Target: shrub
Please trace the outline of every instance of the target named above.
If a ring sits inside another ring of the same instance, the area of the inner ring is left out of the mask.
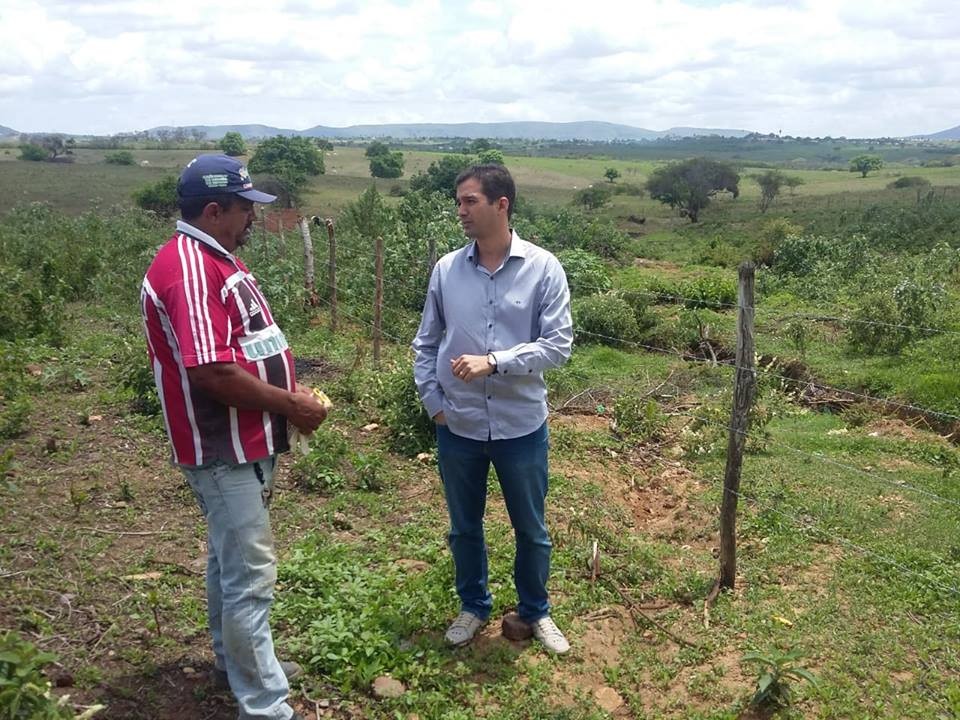
[[[106,153],[105,158],[105,162],[108,164],[121,165],[134,165],[135,161],[132,151],[127,150],[119,150]]]
[[[300,487],[307,490],[323,493],[330,493],[343,487],[346,483],[346,478],[343,472],[343,461],[348,451],[347,440],[335,429],[321,426],[309,437],[310,449],[307,455],[299,457],[291,467],[291,478]]]
[[[887,185],[887,189],[927,188],[931,186],[931,182],[927,178],[919,176],[902,176]]]
[[[135,191],[132,196],[136,205],[145,210],[152,211],[167,217],[171,217],[178,211],[177,194],[177,177],[169,175],[154,183],[141,188]]]
[[[626,249],[630,238],[610,221],[585,215],[581,212],[565,208],[558,212],[546,215],[532,216],[525,215],[515,219],[515,225],[522,236],[529,238],[538,237],[540,244],[555,252],[571,248],[579,248],[604,258],[616,258]]]
[[[589,295],[609,290],[612,284],[609,272],[600,257],[581,249],[568,249],[560,252],[557,256],[565,272],[572,297],[576,297]]]
[[[638,340],[640,333],[633,310],[624,299],[613,293],[595,295],[574,300],[573,307],[574,330],[578,342],[603,344],[614,346],[621,346]]]
[[[933,282],[904,278],[891,290],[876,290],[862,295],[856,300],[847,329],[849,342],[854,350],[867,354],[889,354],[896,353],[913,340],[931,334],[929,327],[934,324],[937,312],[943,301],[945,294],[942,286]]]
[[[685,299],[685,306],[692,309],[710,307],[721,309],[725,306],[737,304],[737,284],[735,278],[716,275],[705,275],[682,283],[680,287],[681,296]]]
[[[408,361],[400,364],[384,378],[384,388],[380,401],[382,419],[390,430],[390,447],[397,452],[410,456],[431,450],[435,443],[435,423],[428,415],[420,399],[413,377],[412,363]]]
[[[0,637],[0,706],[5,720],[88,720],[103,708],[99,705],[94,705],[77,717],[68,703],[68,697],[58,697],[52,693],[50,682],[43,676],[43,669],[57,659],[53,654],[40,651],[33,645],[14,632],[4,632]]]
[[[615,293],[624,300],[631,309],[637,324],[638,330],[641,334],[645,333],[656,325],[657,321],[657,316],[650,310],[651,302],[650,293],[637,289],[620,289]]]
[[[20,146],[20,159],[27,161],[44,161],[49,157],[49,153],[41,146],[34,144],[25,144]]]
[[[639,442],[659,439],[666,428],[667,418],[655,400],[636,393],[628,391],[616,399],[614,406],[615,429],[622,435],[634,441]]]
[[[611,188],[597,184],[577,191],[574,197],[574,202],[582,205],[591,210],[595,210],[600,208],[607,204],[611,199],[614,193]]]

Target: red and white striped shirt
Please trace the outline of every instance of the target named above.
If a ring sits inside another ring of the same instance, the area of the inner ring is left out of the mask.
[[[267,303],[249,270],[209,235],[180,220],[176,233],[158,252],[144,278],[141,294],[141,306],[150,358],[175,464],[196,467],[218,460],[231,464],[250,463],[289,449],[286,417],[266,412],[226,406],[190,384],[186,369],[216,362],[232,362],[266,383],[292,391],[296,386],[293,358],[283,333],[275,323]]]

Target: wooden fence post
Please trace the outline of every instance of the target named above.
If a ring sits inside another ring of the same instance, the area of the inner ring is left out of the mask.
[[[316,290],[315,275],[315,258],[311,234],[309,228],[309,223],[306,217],[300,215],[297,220],[303,241],[304,251],[304,284],[307,294],[307,301],[309,305],[316,306],[318,302]]]
[[[434,267],[437,261],[437,253],[436,240],[433,236],[428,239],[428,275],[432,273]]]
[[[334,222],[332,218],[326,218],[325,222],[329,240],[328,280],[330,296],[330,313],[331,331],[336,333],[337,325],[337,292],[336,269],[336,242],[335,237]]]
[[[723,495],[720,519],[720,566],[719,589],[734,589],[736,574],[736,516],[739,494],[743,451],[747,438],[750,411],[756,387],[754,332],[754,291],[755,269],[753,263],[745,262],[739,268],[737,347],[732,411],[728,439]]]
[[[379,235],[376,239],[375,252],[375,289],[374,312],[373,356],[374,366],[378,369],[380,365],[380,356],[382,329],[383,283],[383,239]]]

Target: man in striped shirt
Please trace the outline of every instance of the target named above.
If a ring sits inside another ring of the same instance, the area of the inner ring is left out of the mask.
[[[276,197],[256,190],[243,164],[225,155],[200,155],[185,168],[177,184],[181,217],[174,236],[159,250],[143,280],[141,302],[148,348],[174,461],[184,473],[206,519],[208,531],[207,595],[209,620],[215,656],[214,682],[231,688],[239,704],[239,717],[284,720],[297,716],[288,702],[288,677],[301,672],[296,663],[280,663],[275,656],[268,618],[276,577],[276,560],[268,513],[277,454],[288,450],[288,422],[305,432],[313,432],[326,417],[326,410],[309,389],[296,384],[292,354],[252,274],[233,253],[248,241],[255,217],[254,202],[271,203]]]

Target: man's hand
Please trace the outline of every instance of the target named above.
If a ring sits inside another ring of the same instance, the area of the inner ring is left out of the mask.
[[[304,434],[310,434],[326,419],[328,410],[308,386],[298,385],[292,396],[292,409],[287,415],[288,420]]]
[[[447,425],[446,421],[445,416],[443,411],[441,411],[432,418],[436,424],[443,425]]]
[[[495,368],[489,362],[487,355],[472,355],[464,354],[455,359],[451,360],[451,368],[454,376],[466,382],[492,374]]]

